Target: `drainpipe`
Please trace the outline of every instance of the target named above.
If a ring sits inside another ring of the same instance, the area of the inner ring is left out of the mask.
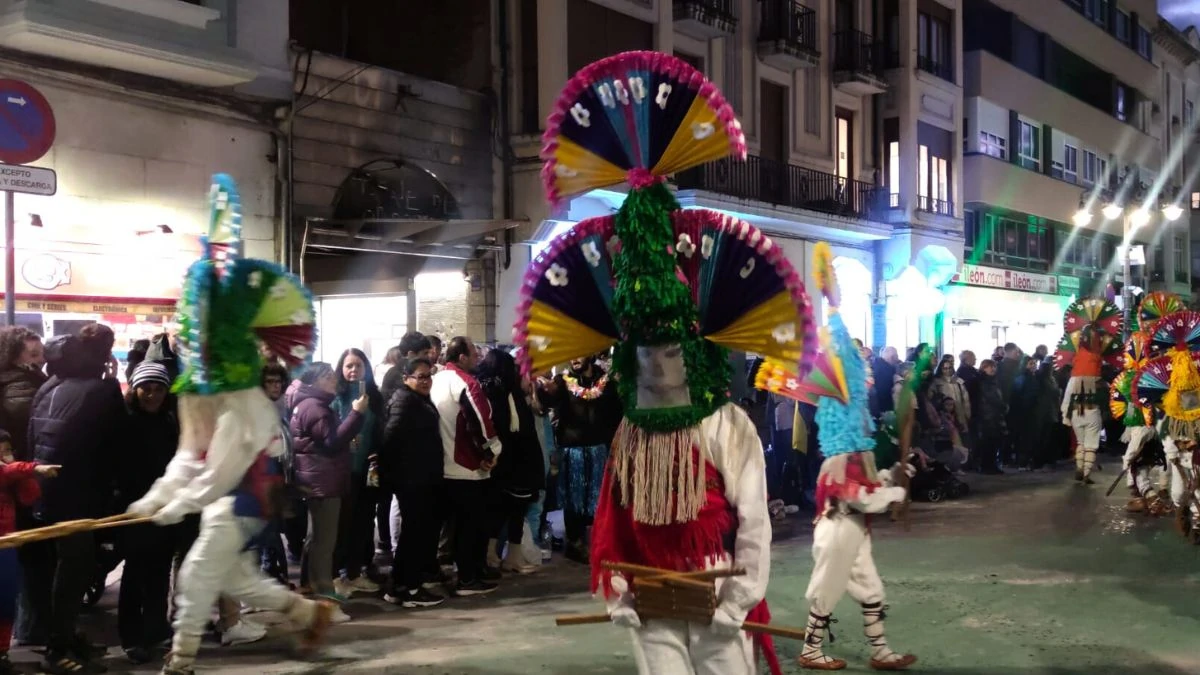
[[[496,13],[499,29],[500,84],[497,126],[501,136],[500,140],[502,165],[503,217],[506,221],[513,219],[514,204],[513,185],[513,155],[511,144],[510,106],[511,102],[510,70],[511,38],[508,7],[509,0],[497,0]],[[503,231],[504,247],[503,269],[508,271],[512,262],[513,233],[507,226]]]
[[[872,108],[871,143],[872,161],[877,178],[875,182],[880,183],[886,169],[882,166],[881,137],[881,130],[883,107],[882,95],[876,94],[871,96]],[[886,34],[887,28],[884,23],[880,0],[872,0],[871,7],[873,33],[880,39],[881,27],[884,34]]]

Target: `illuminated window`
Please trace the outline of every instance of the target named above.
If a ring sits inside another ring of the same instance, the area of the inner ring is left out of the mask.
[[[1041,128],[1020,120],[1019,124],[1020,130],[1019,150],[1018,154],[1020,165],[1028,169],[1041,171]]]
[[[979,136],[979,151],[984,154],[1001,159],[1007,159],[1007,140],[1000,136],[984,131],[980,131]]]

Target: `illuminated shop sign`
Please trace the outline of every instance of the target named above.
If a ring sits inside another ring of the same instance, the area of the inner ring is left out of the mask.
[[[1058,276],[964,264],[961,271],[951,280],[956,283],[976,286],[1050,294],[1058,294],[1059,282]]]

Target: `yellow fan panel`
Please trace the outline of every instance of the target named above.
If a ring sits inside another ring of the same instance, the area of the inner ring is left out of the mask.
[[[693,101],[683,121],[652,171],[653,175],[664,176],[727,156],[730,152],[730,141],[723,123],[705,100],[697,97]]]
[[[310,299],[306,295],[298,284],[285,276],[280,276],[274,283],[251,324],[250,328],[264,328],[315,323],[315,318]]]
[[[583,193],[593,189],[621,184],[626,178],[626,171],[560,135],[554,157],[557,163],[556,168],[555,183],[561,197]]]
[[[600,333],[541,302],[535,301],[530,308],[527,329],[528,356],[535,374],[544,373],[554,366],[564,364],[574,359],[593,355],[611,348],[616,342],[615,338]]]
[[[789,291],[782,291],[744,314],[741,318],[721,331],[704,337],[716,344],[735,351],[753,352],[766,359],[775,359],[790,372],[798,373],[798,365],[802,355],[804,328]]]

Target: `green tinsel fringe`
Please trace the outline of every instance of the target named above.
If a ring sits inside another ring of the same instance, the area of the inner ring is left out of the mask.
[[[695,425],[725,403],[732,374],[726,350],[698,336],[698,312],[687,286],[676,277],[675,238],[669,213],[680,208],[667,186],[661,183],[642,189],[631,190],[615,218],[615,231],[621,243],[621,255],[615,256],[614,269],[617,282],[613,300],[613,313],[621,319],[622,339],[614,350],[613,368],[620,376],[618,387],[629,421],[648,431],[668,431]],[[637,345],[652,345],[679,344],[683,351],[692,403],[691,407],[654,410],[637,410]]]

